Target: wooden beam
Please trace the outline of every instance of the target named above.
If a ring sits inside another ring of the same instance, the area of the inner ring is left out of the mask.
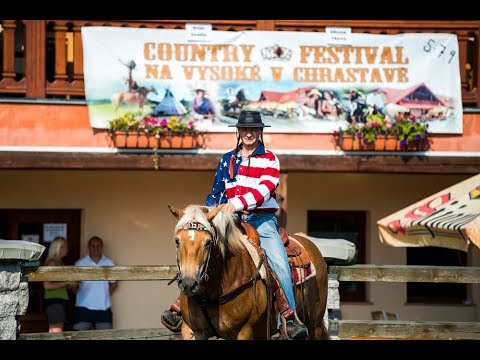
[[[173,333],[165,328],[148,328],[146,329],[122,329],[75,331],[67,331],[59,333],[28,333],[19,335],[18,340],[180,340],[182,335]]]
[[[351,338],[373,338],[396,339],[432,339],[471,339],[480,340],[480,322],[445,322],[423,321],[386,321],[338,320],[332,320],[329,324],[329,331],[335,335],[342,339]]]
[[[443,283],[480,283],[480,267],[427,266],[399,265],[355,265],[351,266],[329,266],[329,274],[333,274],[337,275],[339,281],[363,281],[374,282],[378,281],[387,282],[420,282]]]
[[[165,265],[163,266],[72,266],[64,266],[60,267],[50,266],[43,266],[36,268],[31,268],[25,267],[22,271],[28,282],[57,281],[70,281],[93,280],[117,280],[121,281],[136,280],[172,280],[177,274],[177,265]]]
[[[349,154],[345,155],[279,155],[282,166],[282,172],[338,172],[361,173],[393,173],[426,174],[478,174],[480,170],[480,157],[444,156],[437,156],[433,157],[409,155],[376,155]],[[0,169],[44,169],[117,170],[154,170],[154,157],[153,152],[135,153],[76,153],[22,152],[6,151],[0,153]],[[216,169],[220,155],[180,151],[175,152],[158,152],[158,170],[187,171],[212,171]]]
[[[329,274],[337,275],[339,281],[366,281],[373,282],[377,281],[388,282],[431,282],[438,283],[442,282],[459,283],[480,283],[480,267],[453,267],[431,266],[391,265],[355,265],[351,266],[329,266]],[[170,280],[174,278],[178,269],[175,265],[141,266],[134,266],[89,267],[67,266],[60,267],[50,266],[41,266],[37,268],[24,268],[24,274],[28,282],[49,281],[69,281],[92,280]]]

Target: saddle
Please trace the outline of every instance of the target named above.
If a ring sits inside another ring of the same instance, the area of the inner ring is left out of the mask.
[[[279,233],[285,248],[289,261],[290,267],[295,268],[293,267],[305,268],[310,267],[311,261],[309,254],[305,250],[301,244],[293,237],[289,236],[287,230],[283,228],[279,228]],[[237,222],[237,227],[241,230],[244,235],[246,235],[255,246],[260,246],[259,237],[257,230],[251,225],[243,221]]]

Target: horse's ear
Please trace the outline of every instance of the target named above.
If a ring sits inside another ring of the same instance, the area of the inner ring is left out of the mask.
[[[215,217],[225,204],[221,204],[214,209],[209,212],[206,216],[206,217],[209,222]]]
[[[174,217],[178,220],[184,215],[184,212],[181,210],[175,208],[170,205],[168,205],[169,210],[170,210]]]

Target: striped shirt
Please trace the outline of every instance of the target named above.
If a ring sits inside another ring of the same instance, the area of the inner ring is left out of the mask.
[[[261,143],[248,158],[242,159],[240,148],[235,155],[235,149],[223,155],[217,168],[212,189],[206,200],[206,206],[214,206],[230,201],[235,207],[236,211],[248,210],[252,210],[274,212],[279,208],[276,198],[276,189],[279,183],[280,177],[280,165],[278,157],[270,151],[265,149],[264,145]],[[234,156],[234,177],[230,178],[228,170],[232,156]]]

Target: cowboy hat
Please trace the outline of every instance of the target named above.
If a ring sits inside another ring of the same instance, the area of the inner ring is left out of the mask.
[[[315,95],[322,96],[322,94],[318,91],[319,90],[315,88],[311,90],[310,90],[308,94],[308,96]]]
[[[253,127],[257,128],[258,127],[270,127],[270,125],[267,125],[262,122],[261,116],[259,112],[257,111],[249,111],[243,110],[240,114],[237,124],[231,125],[228,126],[230,127],[253,128]]]

